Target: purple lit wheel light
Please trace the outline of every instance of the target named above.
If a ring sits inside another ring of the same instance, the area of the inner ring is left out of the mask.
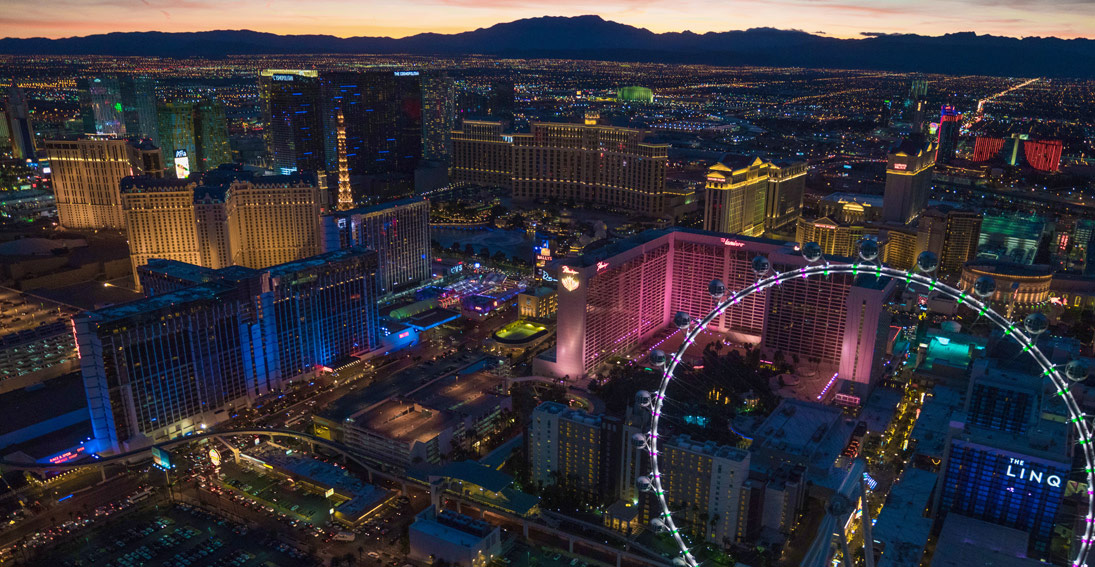
[[[697,335],[717,317],[744,297],[795,278],[804,278],[834,274],[856,274],[886,276],[910,283],[922,284],[938,295],[953,299],[991,321],[1033,357],[1064,399],[1086,463],[1085,473],[1088,485],[1087,498],[1087,511],[1082,535],[1076,541],[1072,567],[1087,567],[1086,559],[1095,536],[1095,446],[1092,429],[1069,389],[1070,383],[1044,355],[1021,324],[1010,321],[993,310],[976,295],[952,287],[930,276],[863,262],[863,264],[819,264],[765,277],[737,292],[725,295],[705,317],[688,329],[680,348],[665,361],[662,379],[658,389],[651,398],[651,427],[644,444],[651,460],[651,473],[640,480],[639,485],[653,492],[661,508],[661,515],[651,521],[654,527],[669,533],[678,544],[681,554],[674,562],[694,567],[699,564],[673,520],[661,481],[661,473],[658,463],[658,426],[669,383],[673,380],[676,368],[687,348],[693,344]]]

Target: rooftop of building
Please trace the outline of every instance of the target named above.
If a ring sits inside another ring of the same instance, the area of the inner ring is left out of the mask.
[[[872,531],[873,538],[884,545],[884,551],[877,567],[919,567],[931,531],[932,519],[924,516],[929,504],[938,478],[937,474],[917,468],[908,468],[899,480],[893,486]]]
[[[883,195],[878,195],[857,193],[839,192],[835,192],[827,195],[820,200],[835,203],[850,202],[873,207],[882,207],[883,201]]]
[[[747,168],[759,161],[763,164],[765,160],[757,156],[733,154],[728,153],[722,156],[712,168],[716,168],[720,165],[733,171]]]
[[[272,277],[278,277],[297,273],[325,266],[329,264],[374,254],[376,253],[363,247],[354,246],[320,254],[306,258],[270,267],[265,270]]]
[[[183,179],[146,175],[125,177],[121,182],[122,193],[133,193],[175,191],[188,189],[194,192],[193,198],[196,203],[208,199],[219,202],[224,200],[228,190],[234,183],[248,183],[258,186],[294,186],[302,184],[316,184],[316,175],[311,172],[299,172],[277,175],[256,175],[256,171],[242,164],[221,164],[215,169],[204,172],[195,172]]]
[[[948,433],[951,416],[960,409],[962,401],[962,395],[957,391],[944,386],[936,386],[932,390],[930,395],[926,397],[920,411],[920,417],[916,422],[910,435],[910,441],[915,443],[917,453],[936,458],[942,458]]]
[[[985,429],[967,424],[963,433],[955,437],[955,441],[959,440],[995,449],[1004,452],[1017,455],[1026,459],[1039,459],[1057,464],[1068,471],[1071,461],[1069,454],[1071,446],[1069,439],[1069,425],[1065,422],[1040,419],[1023,433]]]
[[[950,512],[946,517],[931,560],[931,567],[968,567],[976,565],[990,565],[994,567],[1033,567],[1045,564],[1026,557],[1029,539],[1029,534],[1024,531],[995,524]]]
[[[471,533],[455,527],[455,523],[443,523],[441,517],[432,518],[422,514],[410,527],[410,529],[444,541],[450,544],[466,548],[476,548],[482,541],[484,536]]]
[[[842,419],[842,412],[839,408],[795,399],[784,399],[776,409],[764,421],[755,433],[755,443],[757,447],[774,449],[787,453],[802,455],[811,455],[832,428]]]
[[[473,461],[453,461],[434,471],[430,472],[430,476],[439,476],[474,484],[492,492],[499,492],[512,485],[514,480],[512,476]]]
[[[88,312],[80,316],[101,324],[120,320],[143,313],[150,313],[169,308],[180,308],[184,305],[195,302],[216,300],[222,294],[232,290],[233,286],[217,282],[209,282],[177,290],[153,297],[141,299]]]
[[[867,424],[868,431],[872,433],[882,433],[892,420],[898,405],[903,397],[903,393],[896,389],[880,387],[876,387],[864,404],[859,418]]]
[[[598,414],[591,414],[584,411],[572,409],[558,402],[543,402],[536,407],[533,412],[534,416],[538,413],[545,414],[558,415],[560,418],[592,426],[599,426],[605,416]]]
[[[0,407],[5,408],[0,414],[0,435],[5,435],[87,407],[87,399],[81,372],[74,372],[22,389],[13,391],[0,395]]]
[[[1052,277],[1053,271],[1049,265],[1040,264],[1030,265],[1021,264],[1000,260],[975,260],[966,264],[964,268],[977,272],[1002,276],[1029,278],[1047,279]]]
[[[690,436],[686,435],[679,435],[666,441],[665,445],[718,458],[741,462],[748,459],[749,455],[748,451],[726,445],[720,445],[712,441],[701,442],[692,440]]]
[[[160,274],[174,279],[191,282],[195,284],[215,280],[218,270],[172,259],[150,258],[145,265],[138,267],[138,271],[145,271]]]
[[[914,133],[906,137],[899,140],[890,148],[890,154],[918,155],[930,149],[932,145],[931,141],[925,136],[919,133]]]
[[[527,289],[520,294],[525,295],[531,295],[537,297],[543,297],[551,295],[558,292],[555,288],[548,286],[541,286],[533,289]]]
[[[741,241],[780,247],[789,245],[790,243],[783,241],[758,237],[753,237],[680,227],[671,227],[671,228],[647,230],[628,238],[612,242],[589,253],[581,255],[577,259],[571,258],[560,259],[553,262],[571,266],[578,265],[584,267],[592,266],[599,262],[625,252],[631,249],[656,240],[664,236],[674,233],[731,239],[735,241]]]
[[[426,443],[438,436],[453,423],[454,416],[444,411],[424,407],[412,401],[392,398],[371,407],[367,413],[359,414],[350,419],[354,425],[387,438],[407,443]]]
[[[64,451],[72,450],[82,447],[86,442],[85,452],[78,454],[71,459],[64,459],[65,462],[72,462],[90,458],[92,451],[87,447],[94,447],[93,434],[90,418],[62,428],[50,431],[31,440],[4,448],[0,453],[4,455],[5,459],[29,461],[40,461]]]
[[[332,212],[331,215],[346,217],[357,215],[365,215],[420,203],[426,202],[426,199],[419,197],[389,201],[373,205],[364,206],[346,210]]]

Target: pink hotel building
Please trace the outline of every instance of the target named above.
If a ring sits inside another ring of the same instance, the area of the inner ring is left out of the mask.
[[[592,373],[612,356],[628,353],[671,323],[675,312],[684,311],[696,318],[704,317],[716,304],[708,292],[708,283],[717,277],[725,282],[728,292],[739,290],[757,281],[751,260],[758,255],[767,257],[775,271],[786,272],[807,265],[792,243],[689,229],[676,228],[648,231],[576,258],[563,258],[548,266],[558,282],[557,346],[533,362],[537,375],[581,377]],[[880,374],[889,317],[884,307],[898,285],[893,279],[835,274],[827,277],[797,278],[749,296],[714,320],[709,329],[727,334],[733,341],[759,344],[767,357],[781,350],[788,361],[796,354],[803,363],[815,359],[822,370],[837,371],[842,379],[868,383]]]

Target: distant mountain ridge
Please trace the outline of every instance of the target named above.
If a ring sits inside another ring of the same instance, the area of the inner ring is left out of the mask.
[[[244,30],[169,33],[165,32],[126,32],[57,39],[35,38],[0,38],[0,55],[92,55],[176,57],[275,54],[350,54],[479,55],[727,65],[783,66],[1033,77],[1095,78],[1095,39],[1011,38],[962,32],[938,36],[865,34],[862,39],[838,39],[797,31],[766,28],[697,34],[689,31],[660,33],[605,20],[597,16],[529,18],[455,34],[424,33],[403,38],[371,37],[340,38],[326,35],[282,35]]]

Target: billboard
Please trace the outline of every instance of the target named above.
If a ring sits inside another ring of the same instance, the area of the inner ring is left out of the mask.
[[[189,176],[190,172],[188,156],[186,150],[180,149],[175,151],[174,163],[175,167],[175,174],[178,179],[184,179]]]
[[[169,469],[173,468],[171,462],[170,453],[166,450],[155,446],[151,448],[154,465],[164,469]]]

